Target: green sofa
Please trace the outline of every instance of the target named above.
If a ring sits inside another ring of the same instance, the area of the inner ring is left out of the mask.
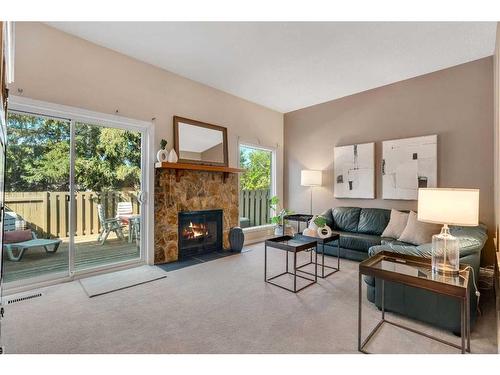
[[[431,258],[431,243],[417,246],[381,236],[390,219],[390,210],[374,208],[344,207],[337,207],[320,214],[327,219],[327,225],[340,234],[340,256],[349,259],[360,261],[381,251],[388,251]],[[385,306],[387,310],[418,320],[425,322],[456,333],[460,333],[460,318],[458,302],[450,298],[442,297],[427,291],[391,283],[385,283]],[[487,239],[487,232],[484,224],[476,227],[450,227],[450,232],[460,240],[460,262],[471,265],[477,278],[479,270],[481,251]],[[380,283],[375,279],[366,276],[365,281],[367,285],[367,299],[380,308],[381,296]],[[477,300],[471,279],[471,325],[473,325],[476,317],[476,304]],[[325,245],[325,254],[337,256],[337,242]]]

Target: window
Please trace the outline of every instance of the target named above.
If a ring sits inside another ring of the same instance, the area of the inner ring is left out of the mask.
[[[246,169],[246,172],[240,175],[240,202],[239,206],[240,224],[241,228],[255,227],[268,224],[270,223],[270,211],[269,200],[275,193],[275,151],[274,149],[244,144],[240,144],[239,148],[240,158],[240,167]]]

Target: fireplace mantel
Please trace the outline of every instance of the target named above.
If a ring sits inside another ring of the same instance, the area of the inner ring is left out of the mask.
[[[180,180],[180,170],[195,170],[200,171],[219,172],[223,172],[223,182],[225,183],[229,173],[240,173],[245,172],[245,169],[235,168],[223,166],[214,166],[198,164],[180,163],[159,162],[155,164],[155,168],[164,169],[174,169],[176,172],[176,181],[179,182]]]

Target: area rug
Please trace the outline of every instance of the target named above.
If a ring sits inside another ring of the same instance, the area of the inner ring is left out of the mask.
[[[146,265],[130,269],[108,273],[108,274],[99,275],[81,279],[79,281],[83,289],[90,298],[139,285],[157,280],[162,279],[167,277],[165,271],[155,266],[150,266]]]

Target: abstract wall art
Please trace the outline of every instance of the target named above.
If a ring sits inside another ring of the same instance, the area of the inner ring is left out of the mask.
[[[437,187],[437,135],[426,136],[386,141],[382,142],[382,195],[383,199],[417,200],[418,192],[418,188],[433,187]]]
[[[374,171],[375,167],[374,154],[374,143],[365,143],[346,146],[334,147],[334,198],[354,198],[375,199],[375,188]]]

